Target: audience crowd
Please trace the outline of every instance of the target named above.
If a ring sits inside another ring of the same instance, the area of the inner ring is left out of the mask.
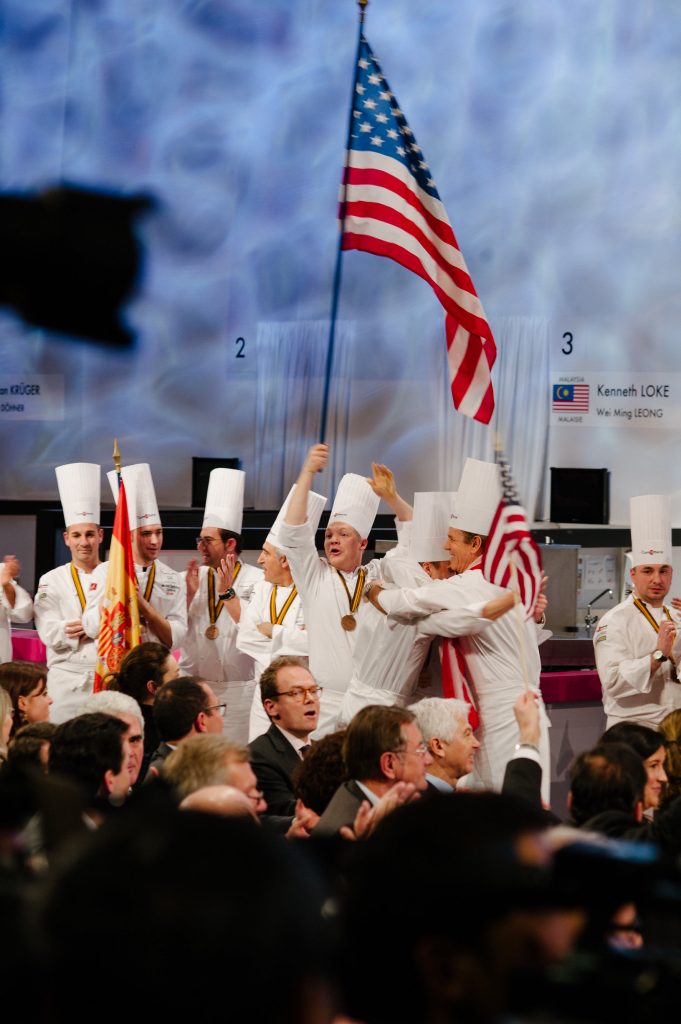
[[[619,723],[573,760],[567,808],[548,807],[541,801],[541,765],[534,753],[540,733],[540,709],[529,691],[515,701],[517,748],[507,765],[501,794],[466,790],[479,745],[463,700],[428,697],[408,707],[370,705],[360,710],[344,729],[312,742],[321,695],[304,659],[290,654],[274,660],[261,677],[259,690],[271,727],[247,747],[232,742],[222,732],[222,710],[209,684],[175,673],[163,645],[148,642],[130,653],[105,689],[84,699],[77,715],[58,725],[51,724],[44,667],[13,661],[0,666],[1,757],[0,780],[0,893],[3,915],[2,963],[16,991],[22,991],[29,1020],[57,1021],[157,1014],[175,1019],[189,1012],[219,1013],[229,1020],[308,1024],[651,1020],[681,994],[681,801],[677,788],[677,711],[655,729],[633,723]],[[277,741],[284,735],[300,740],[294,756]]]

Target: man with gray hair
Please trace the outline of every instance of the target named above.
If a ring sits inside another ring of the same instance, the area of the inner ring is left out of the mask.
[[[126,694],[111,690],[104,690],[88,695],[79,706],[78,716],[98,712],[108,714],[122,721],[128,726],[123,738],[124,749],[127,753],[127,768],[129,775],[131,788],[138,782],[144,751],[144,721],[138,701]]]
[[[461,779],[472,771],[476,752],[480,745],[469,723],[469,706],[464,700],[432,697],[422,700],[410,707],[433,761],[426,775],[429,788],[446,793],[452,793]]]
[[[256,813],[264,813],[267,807],[250,764],[250,754],[247,748],[235,744],[222,735],[200,734],[186,739],[164,761],[161,771],[162,777],[173,786],[178,797],[181,801],[191,793],[208,786],[232,786],[244,793],[250,800]]]
[[[439,698],[427,698],[410,707],[433,762],[426,776],[429,791],[453,792],[464,777],[473,770],[476,751],[481,747],[468,721],[470,706],[463,700]],[[517,742],[513,753],[506,764],[501,791],[506,794],[521,798],[541,809],[542,764],[539,748],[541,733],[540,709],[534,694],[528,690],[518,696],[513,708],[517,729]]]

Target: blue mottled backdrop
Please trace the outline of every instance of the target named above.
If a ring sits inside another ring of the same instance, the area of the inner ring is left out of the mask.
[[[162,503],[189,504],[191,455],[239,455],[252,479],[259,325],[323,320],[328,314],[336,241],[336,207],[356,35],[356,5],[338,0],[1,0],[0,188],[25,191],[61,180],[155,194],[160,207],[142,226],[147,262],[141,291],[128,312],[138,343],[126,354],[26,329],[6,310],[0,314],[0,376],[64,375],[64,417],[42,420],[0,418],[3,446],[3,497],[48,497],[55,493],[53,466],[75,458],[109,463],[112,436],[119,434],[126,462],[150,460]],[[366,32],[425,153],[492,325],[505,316],[544,317],[549,324],[554,368],[573,367],[559,352],[566,329],[579,341],[578,370],[676,368],[681,236],[681,8],[672,0],[551,0],[459,0],[447,3],[373,0]],[[355,324],[348,460],[361,472],[373,457],[400,464],[409,490],[432,487],[433,395],[445,372],[442,314],[427,286],[390,262],[354,252],[346,256],[341,316]],[[554,450],[579,462],[586,438],[573,433]],[[633,473],[649,461],[646,441],[627,458]],[[620,436],[603,441],[602,458],[616,461]]]

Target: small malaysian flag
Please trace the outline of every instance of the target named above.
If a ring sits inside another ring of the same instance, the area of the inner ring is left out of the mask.
[[[542,586],[542,568],[540,551],[531,534],[524,509],[519,504],[518,497],[508,464],[502,454],[497,459],[500,468],[502,488],[502,497],[492,523],[483,555],[482,568],[483,576],[492,583],[517,592],[527,618],[531,617]]]
[[[585,384],[554,384],[552,390],[552,408],[554,412],[589,412],[589,385]]]
[[[445,311],[445,326],[450,386],[456,410],[480,422],[489,423],[495,406],[490,372],[497,356],[494,338],[423,153],[364,35],[361,36],[349,143],[344,174],[344,202],[340,210],[343,250],[354,249],[389,257],[428,282]]]

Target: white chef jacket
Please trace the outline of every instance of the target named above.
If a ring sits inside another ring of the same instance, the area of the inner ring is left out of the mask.
[[[257,629],[258,623],[271,623],[270,602],[274,586],[263,578],[256,583],[251,600],[242,612],[236,642],[238,649],[253,658],[256,684],[265,668],[276,658],[283,655],[293,655],[308,658],[308,635],[304,624],[302,603],[297,592],[286,613],[284,621],[280,624],[272,624],[272,639],[268,638]],[[271,723],[262,706],[259,686],[255,685],[250,716],[249,741],[266,732]],[[276,585],[276,612],[280,613],[294,589],[294,584],[288,587]]]
[[[308,635],[310,671],[319,685],[323,687],[318,728],[314,734],[316,739],[335,729],[340,706],[353,675],[353,655],[363,620],[374,610],[367,601],[361,601],[355,615],[358,627],[353,631],[345,631],[341,625],[341,618],[350,612],[347,593],[336,570],[318,554],[313,533],[307,524],[293,525],[283,522],[279,529],[277,547],[286,557],[300,596]],[[380,573],[380,560],[374,559],[364,566],[367,581],[378,578]],[[343,574],[350,596],[354,593],[359,574],[359,570]]]
[[[154,563],[156,569],[153,589],[148,601],[160,615],[169,621],[172,637],[171,646],[178,649],[184,641],[187,629],[186,588],[181,575],[157,558]],[[97,590],[88,592],[87,608],[83,616],[83,623],[88,636],[98,637],[100,621],[100,603],[103,596],[108,566],[108,562],[100,564],[95,570]],[[144,567],[135,564],[135,572],[140,594],[144,597],[152,565]],[[161,642],[155,633],[147,626],[141,626],[141,641]]]
[[[272,624],[272,635],[271,639],[260,632],[256,626],[261,623],[270,623],[270,602],[274,585],[260,579],[255,585],[251,599],[241,614],[236,642],[236,647],[255,661],[257,679],[274,658],[284,655],[308,656],[308,638],[304,623],[302,603],[297,593],[287,611],[284,621],[280,624]],[[280,613],[295,586],[285,587],[278,585],[276,595],[276,612]]]
[[[370,704],[398,705],[403,706],[411,700],[433,638],[420,634],[416,624],[399,623],[383,614],[368,602],[358,627],[353,656],[353,674],[349,687],[343,697],[338,720],[339,725],[347,724],[361,708]],[[408,556],[412,523],[396,520],[398,543],[378,563],[382,581],[400,587],[416,587],[430,583],[430,578],[417,561]]]
[[[540,662],[535,624],[532,620],[521,622],[515,609],[494,621],[476,618],[491,599],[503,595],[504,590],[488,582],[478,568],[470,568],[462,574],[415,589],[387,590],[380,595],[381,606],[400,622],[418,620],[418,630],[431,636],[458,637],[466,663],[467,673],[480,720],[477,736],[482,746],[476,755],[474,772],[469,776],[470,787],[501,790],[506,764],[513,755],[518,738],[518,729],[513,712],[513,706],[518,696],[525,691],[525,675],[540,702],[541,730],[540,750],[542,769],[542,795],[548,803],[550,788],[550,758],[548,736],[548,721],[539,692]],[[527,672],[523,671],[522,647]]]
[[[601,683],[604,709],[607,716],[607,728],[623,720],[637,721],[655,728],[670,711],[681,707],[681,683],[674,681],[671,662],[663,662],[651,677],[650,658],[657,644],[656,632],[635,605],[633,595],[602,615],[594,636],[595,660]],[[681,619],[675,611],[669,608],[671,617],[677,625],[676,637],[672,650],[672,655],[681,673]],[[664,614],[663,608],[647,607],[659,627]]]
[[[15,602],[14,607],[11,606],[4,592],[4,588],[0,586],[0,663],[12,661],[11,627],[10,622],[23,623],[29,622],[33,616],[33,602],[27,591],[13,581],[9,582],[15,593]]]
[[[248,739],[248,725],[255,682],[255,668],[253,658],[237,648],[238,627],[224,605],[216,623],[220,634],[212,641],[204,634],[210,623],[208,596],[209,566],[199,566],[199,586],[188,610],[188,629],[180,661],[180,668],[183,673],[194,675],[210,683],[220,702],[227,703],[223,732],[235,742],[246,743]],[[262,570],[243,562],[233,587],[240,600],[242,617],[252,597],[255,586],[262,578]],[[186,593],[183,588],[183,597],[186,601]],[[215,581],[217,591],[217,573]]]
[[[67,720],[76,714],[82,701],[92,690],[97,657],[97,643],[89,636],[67,637],[65,631],[67,622],[82,619],[84,613],[71,573],[71,562],[47,572],[40,578],[35,600],[34,617],[37,631],[47,650],[48,677],[47,686],[53,702],[50,711],[50,720],[58,724]],[[104,581],[100,572],[77,569],[84,597],[96,600]]]

